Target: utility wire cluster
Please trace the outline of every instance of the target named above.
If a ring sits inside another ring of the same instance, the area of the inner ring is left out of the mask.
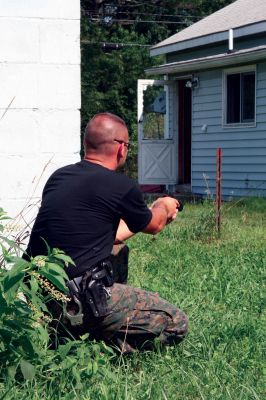
[[[116,19],[109,17],[105,17],[103,18],[91,18],[91,21],[94,22],[98,22],[115,23],[128,24],[141,23],[145,23],[164,24],[171,24],[187,26],[191,25],[192,24],[186,21],[176,21],[156,20],[151,20],[131,19]]]
[[[171,30],[175,29],[174,26],[178,27],[177,30],[187,27],[203,17],[195,14],[194,9],[191,5],[186,7],[176,7],[177,13],[170,14],[166,7],[153,3],[148,4],[143,2],[133,2],[133,5],[126,1],[122,3],[118,2],[120,4],[107,3],[103,1],[96,3],[96,7],[86,4],[86,1],[82,1],[82,10],[91,22],[105,25],[107,27],[116,24],[126,25],[143,24],[171,25]],[[84,38],[81,42],[85,45],[101,45],[103,52],[111,52],[115,50],[119,50],[125,46],[130,47],[134,46],[143,47],[150,47],[150,45],[135,43],[97,43]]]
[[[102,49],[106,51],[110,50],[119,50],[123,47],[140,47],[149,48],[152,46],[150,45],[135,43],[124,43],[118,42],[120,43],[108,42],[97,42],[84,39],[80,41],[82,44],[95,45],[101,45]]]
[[[138,17],[141,16],[158,17],[163,18],[167,17],[174,18],[189,18],[198,20],[202,18],[202,16],[193,15],[187,14],[173,14],[153,13],[137,12],[129,13],[128,11],[102,12],[98,12],[94,10],[87,9],[83,11],[88,15],[96,18],[100,15],[108,14],[109,15],[113,14],[119,16],[119,15],[123,16],[128,17],[133,15]]]
[[[140,23],[172,24],[187,26],[201,19],[204,16],[192,15],[189,7],[178,8],[179,13],[165,13],[165,7],[154,4],[141,3],[129,4],[110,4],[102,2],[99,7],[95,8],[87,7],[83,2],[83,12],[89,17],[92,22],[101,22],[108,25],[113,23],[128,24]],[[152,12],[142,11],[138,7],[153,7]],[[162,12],[158,11],[161,7]],[[156,6],[156,11],[153,11]]]

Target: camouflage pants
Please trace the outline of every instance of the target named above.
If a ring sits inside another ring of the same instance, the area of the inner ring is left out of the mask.
[[[115,346],[123,353],[131,352],[135,349],[149,349],[153,348],[155,338],[162,344],[174,344],[180,342],[187,332],[187,318],[184,313],[160,297],[157,293],[153,293],[129,286],[118,284],[114,284],[111,291],[111,297],[108,302],[108,307],[111,313],[101,321],[98,326],[90,327],[88,323],[89,331],[98,339],[102,339]]]
[[[157,293],[150,292],[119,283],[115,283],[111,289],[111,296],[108,301],[108,315],[100,319],[95,319],[88,315],[85,315],[84,322],[81,327],[70,327],[66,321],[67,327],[76,337],[88,331],[91,337],[99,340],[103,340],[114,346],[122,353],[130,353],[137,349],[150,349],[154,347],[154,338],[161,344],[174,344],[179,342],[183,339],[187,332],[188,322],[186,315],[176,307],[160,297]],[[127,268],[128,250],[127,246],[123,245],[118,248],[113,250],[114,256],[113,260],[114,272],[116,282],[126,282],[127,276]]]

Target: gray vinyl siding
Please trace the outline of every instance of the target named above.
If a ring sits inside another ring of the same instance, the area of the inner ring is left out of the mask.
[[[222,191],[224,198],[229,196],[266,195],[266,63],[259,63],[257,67],[256,110],[256,126],[250,127],[223,127],[223,70],[217,70],[207,71],[194,74],[200,78],[200,88],[192,90],[192,189],[194,193],[206,194],[206,190],[210,190],[211,194],[215,196],[216,150],[220,146],[223,152],[222,163]],[[203,124],[207,124],[207,133],[202,132],[202,128]]]

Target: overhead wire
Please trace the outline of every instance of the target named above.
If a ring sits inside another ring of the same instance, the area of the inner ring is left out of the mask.
[[[103,7],[97,10],[83,7],[83,11],[89,16],[92,22],[103,22],[106,18],[106,23],[115,23],[128,24],[141,23],[158,24],[175,25],[188,26],[194,22],[203,18],[205,15],[200,16],[198,15],[192,15],[188,13],[188,8],[183,7],[184,13],[172,14],[167,14],[155,12],[130,12],[127,7],[146,6],[156,7],[156,9],[161,8],[165,11],[165,7],[143,3],[133,4],[135,5],[127,4],[118,5],[116,4],[108,3],[103,5]],[[119,16],[123,16],[128,14],[129,18],[119,18]],[[152,17],[149,19],[137,18],[139,17]],[[160,16],[160,19],[155,19]],[[180,21],[181,18],[184,21]],[[177,21],[173,19],[178,19]]]
[[[156,8],[157,9],[161,9],[165,10],[166,7],[164,6],[152,4],[141,2],[142,3],[128,4],[130,3],[124,4],[117,4],[107,3],[103,4],[103,7],[108,8],[106,7],[120,8],[118,9],[125,8],[129,8],[133,7],[135,8],[140,6]],[[172,7],[176,9],[188,10],[195,9],[195,7],[187,7],[184,5],[181,7]]]
[[[191,25],[185,22],[173,21],[159,20],[144,20],[122,19],[118,19],[112,18],[110,22],[130,23],[154,23],[158,24],[159,23],[166,24],[170,24],[187,25]],[[92,21],[102,22],[104,18],[91,18],[91,22]],[[106,16],[107,18],[109,17],[107,16]]]
[[[204,17],[202,16],[197,15],[174,14],[170,14],[154,13],[150,13],[134,12],[134,15],[154,16],[166,17],[181,18],[190,18],[201,19]],[[113,14],[128,14],[128,12],[124,11],[117,11],[113,13],[111,12],[98,12],[94,10],[91,10],[87,9],[83,11],[87,13],[87,14],[96,15],[102,14],[106,14],[109,16],[111,16]]]
[[[146,47],[148,48],[152,46],[152,45],[145,44],[133,43],[129,43],[113,42],[109,42],[105,41],[101,42],[92,42],[88,40],[84,39],[80,41],[82,42],[81,43],[87,44],[98,45],[102,45],[107,44],[112,45],[125,46],[129,46],[129,47],[133,46],[142,47]]]

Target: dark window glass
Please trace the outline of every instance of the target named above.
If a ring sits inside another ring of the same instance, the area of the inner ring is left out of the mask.
[[[233,123],[242,123],[253,122],[255,119],[255,71],[251,72],[241,73],[227,75],[227,114],[226,121],[228,124]]]
[[[242,76],[242,121],[240,122],[247,122],[254,121],[255,117],[255,75],[254,71],[249,73],[243,73]]]
[[[228,75],[227,78],[227,123],[239,123],[240,121],[240,74],[234,74],[232,75]]]

